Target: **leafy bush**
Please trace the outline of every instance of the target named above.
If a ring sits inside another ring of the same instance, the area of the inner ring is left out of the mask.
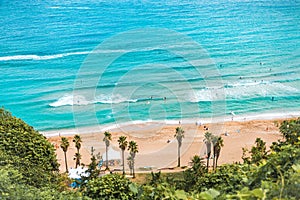
[[[2,108],[0,110],[0,166],[10,165],[11,166],[22,174],[23,179],[25,179],[27,184],[38,187],[46,186],[53,183],[53,185],[59,183],[58,176],[58,165],[54,148],[51,143],[47,141],[47,139],[32,128],[20,119],[14,117],[7,111]]]
[[[110,175],[105,175],[101,177],[92,179],[88,181],[85,187],[84,194],[85,195],[93,199],[120,199],[124,200],[129,199],[136,199],[137,192],[136,188],[133,183],[126,178],[122,175],[116,174],[108,174]]]
[[[58,167],[59,167],[53,145],[42,135],[36,131],[30,126],[20,119],[12,116],[12,114],[2,108],[0,110],[0,150],[4,150],[6,154],[13,156],[17,156],[26,160],[37,166],[42,167],[46,171],[58,171]]]
[[[215,189],[221,192],[222,193],[228,194],[233,193],[237,190],[241,189],[245,184],[247,180],[248,167],[244,165],[236,164],[233,164],[229,165],[223,165],[218,168],[215,172],[210,172],[198,177],[197,183],[196,184],[195,189],[199,192],[205,191],[211,189]]]
[[[16,170],[12,169],[8,167],[0,167],[0,199],[7,200],[12,200],[10,199],[19,200],[41,200],[39,199],[48,200],[79,200],[90,199],[87,197],[82,197],[79,193],[70,191],[66,191],[60,192],[52,188],[37,188],[27,185],[23,179],[22,175]]]

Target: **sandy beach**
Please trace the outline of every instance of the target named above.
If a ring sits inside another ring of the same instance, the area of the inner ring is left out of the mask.
[[[268,146],[282,137],[279,132],[278,123],[283,120],[272,120],[231,121],[221,123],[195,125],[195,123],[185,123],[169,125],[157,123],[136,124],[119,127],[109,130],[112,134],[112,141],[110,147],[110,157],[120,157],[121,153],[118,147],[118,137],[122,135],[126,136],[128,141],[132,140],[137,141],[139,152],[136,156],[136,162],[135,166],[137,171],[141,171],[145,168],[159,169],[164,168],[176,167],[177,163],[177,141],[174,137],[176,127],[180,126],[185,130],[185,135],[181,149],[181,166],[188,166],[191,158],[195,155],[205,156],[204,133],[208,131],[222,136],[224,140],[224,146],[221,151],[221,155],[219,159],[219,164],[230,163],[242,161],[242,148],[245,147],[249,149],[253,146],[256,138],[260,137],[266,142]],[[90,159],[91,146],[95,149],[95,153],[101,153],[105,160],[105,146],[103,141],[103,132],[89,132],[87,133],[83,132],[79,132],[83,141],[81,150],[82,158],[81,162],[89,165]],[[59,146],[60,140],[60,136],[52,136],[47,139],[56,147],[56,151],[61,171],[65,171],[65,166],[63,152]],[[75,167],[75,162],[73,158],[76,150],[72,141],[73,134],[64,135],[69,138],[70,146],[67,154],[69,167]],[[109,169],[121,169],[120,165],[116,164]],[[128,151],[126,151],[125,158],[128,158]],[[128,172],[129,169],[126,163],[125,167]]]

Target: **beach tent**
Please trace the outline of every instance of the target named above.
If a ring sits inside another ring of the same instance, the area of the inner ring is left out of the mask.
[[[108,150],[108,160],[121,160],[121,156],[119,151],[114,150],[113,148],[109,147]],[[105,160],[106,162],[106,153],[104,152],[102,156],[104,162]]]

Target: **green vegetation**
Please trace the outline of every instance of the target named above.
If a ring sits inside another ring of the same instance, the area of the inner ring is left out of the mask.
[[[111,133],[107,131],[105,133],[104,131],[104,136],[103,141],[105,142],[106,150],[106,170],[109,170],[108,163],[109,159],[108,161],[108,148],[110,145],[111,137]]]
[[[211,145],[213,136],[212,133],[208,132],[205,133],[205,137],[206,151],[207,155],[206,160],[207,158],[207,165],[206,163],[207,169],[207,173],[209,170],[209,162],[211,155]]]
[[[224,146],[222,137],[220,136],[215,136],[212,138],[213,146],[213,169],[215,170],[217,167],[218,160],[220,155],[221,149]]]
[[[66,169],[66,173],[68,173],[68,168],[67,155],[66,155],[69,145],[70,145],[68,139],[66,137],[62,137],[61,139],[61,143],[60,147],[61,147],[64,153],[65,165]]]
[[[118,140],[119,146],[120,150],[121,148],[122,154],[122,163],[123,175],[125,175],[125,167],[124,158],[125,160],[124,156],[124,153],[127,147],[128,143],[126,140],[127,139],[126,136],[120,136]]]
[[[89,181],[88,182],[86,186],[83,194],[93,199],[132,199],[136,196],[134,192],[134,184],[126,178],[124,176],[117,174],[110,174],[112,175],[107,175],[100,178],[96,178]]]
[[[67,185],[69,181],[64,175],[58,173],[58,165],[53,145],[44,137],[23,121],[13,116],[7,111],[2,108],[0,110],[0,199],[47,199],[81,199],[80,194],[75,191],[69,191]]]
[[[81,147],[81,143],[82,141],[80,135],[75,135],[73,139],[74,144],[75,142],[75,146],[77,150],[77,151],[74,156],[74,158],[76,165],[75,163],[75,167],[76,169],[79,165],[80,167],[80,162],[81,156],[80,151],[79,153]]]
[[[130,165],[132,165],[132,175],[134,179],[135,177],[135,172],[134,168],[135,160],[134,161],[136,154],[137,152],[138,154],[138,146],[135,141],[130,141],[129,144],[128,149],[130,152]]]
[[[210,140],[212,145],[214,158],[213,170],[207,171],[207,163],[197,155],[192,158],[192,167],[178,173],[153,173],[146,175],[146,181],[141,183],[135,183],[121,174],[110,174],[99,177],[100,172],[97,166],[98,159],[92,154],[88,171],[91,176],[83,178],[79,189],[73,189],[67,186],[72,182],[63,174],[58,174],[58,167],[53,146],[40,134],[21,120],[13,116],[3,109],[0,110],[0,199],[102,199],[139,199],[143,200],[174,199],[243,199],[247,200],[258,199],[281,199],[292,200],[300,199],[299,187],[300,183],[300,118],[284,122],[279,126],[284,140],[275,142],[271,146],[270,151],[266,151],[266,145],[264,141],[258,138],[250,150],[244,150],[243,163],[228,164],[217,167],[217,162],[223,142],[222,138],[211,136]],[[134,165],[134,158],[138,150],[137,144],[133,141],[128,143],[132,165]],[[126,138],[119,139],[120,150],[124,149]],[[62,139],[61,147],[67,151],[68,140]],[[77,144],[78,153],[80,148]]]

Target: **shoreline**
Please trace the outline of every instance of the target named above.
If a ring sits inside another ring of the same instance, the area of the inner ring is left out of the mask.
[[[177,142],[174,136],[176,127],[180,126],[184,129],[185,133],[181,149],[181,166],[188,166],[191,158],[195,155],[205,156],[204,133],[207,131],[221,135],[224,141],[224,146],[221,151],[221,155],[219,160],[219,164],[241,162],[242,150],[243,147],[250,149],[254,144],[256,138],[259,137],[263,139],[268,147],[274,142],[283,138],[279,131],[279,123],[284,120],[297,117],[293,116],[288,118],[278,118],[254,120],[249,119],[244,121],[235,120],[222,123],[208,123],[197,125],[193,122],[187,123],[184,121],[179,125],[178,120],[176,124],[167,124],[151,122],[145,123],[128,124],[108,130],[112,133],[112,139],[109,152],[109,160],[111,156],[117,160],[121,160],[121,154],[117,141],[119,136],[123,135],[127,137],[127,141],[133,140],[137,142],[139,151],[136,156],[136,171],[143,171],[147,168],[154,170],[165,168],[175,167],[177,163]],[[79,150],[82,155],[82,163],[86,164],[90,164],[90,150],[92,146],[95,150],[95,153],[101,153],[105,161],[105,146],[103,141],[103,131],[89,129],[92,132],[79,132],[82,139],[82,148]],[[59,148],[60,138],[57,134],[53,135],[49,134],[47,139],[55,146],[61,172],[64,172],[64,166],[63,151]],[[69,139],[70,145],[69,149],[67,153],[68,157],[68,166],[74,168],[75,164],[73,158],[76,150],[72,141],[72,136],[79,133],[68,132],[68,135],[64,135]],[[118,163],[114,166],[110,168],[118,170],[122,168]],[[125,159],[129,156],[128,151],[125,151]],[[125,164],[126,171],[129,171],[127,164]],[[210,127],[207,130],[203,127]],[[228,136],[223,135],[227,132]]]
[[[62,136],[66,136],[78,134],[89,134],[97,132],[101,132],[110,131],[116,129],[121,129],[124,127],[146,125],[144,126],[155,124],[159,124],[162,126],[175,125],[179,125],[179,120],[181,124],[189,124],[189,125],[198,123],[205,124],[214,124],[218,123],[219,124],[229,122],[247,122],[255,120],[284,120],[294,118],[300,116],[300,112],[288,112],[284,114],[280,113],[263,113],[255,115],[236,115],[234,116],[230,115],[218,117],[210,118],[197,118],[199,119],[192,118],[188,119],[168,120],[139,120],[128,122],[121,123],[117,124],[115,122],[103,125],[88,126],[73,128],[67,128],[50,130],[38,131],[43,135],[47,137]]]

